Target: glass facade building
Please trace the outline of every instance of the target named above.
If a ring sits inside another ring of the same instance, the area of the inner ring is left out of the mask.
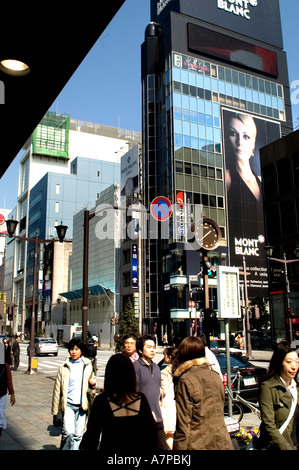
[[[188,306],[193,286],[200,292],[196,297],[199,318],[203,306],[200,294],[202,263],[200,250],[192,249],[192,226],[202,215],[215,221],[221,229],[221,243],[217,250],[207,253],[212,265],[224,264],[238,267],[242,265],[242,257],[246,255],[252,276],[249,285],[251,297],[266,295],[267,287],[266,260],[262,249],[265,241],[261,201],[248,201],[243,196],[244,189],[237,198],[241,204],[240,209],[230,200],[228,178],[229,153],[226,135],[228,124],[236,115],[245,116],[255,122],[255,147],[251,156],[251,166],[258,185],[260,178],[259,148],[292,131],[289,92],[285,54],[281,49],[251,38],[258,36],[253,22],[251,37],[244,37],[231,31],[235,30],[224,19],[219,28],[216,23],[202,21],[202,17],[187,16],[188,3],[183,0],[163,3],[152,0],[152,22],[148,25],[142,47],[143,149],[144,204],[148,207],[157,195],[167,197],[174,206],[173,214],[169,221],[169,235],[167,239],[160,234],[154,238],[150,237],[145,243],[146,268],[145,303],[145,321],[148,330],[162,337],[165,330],[170,334],[180,331],[188,334],[192,321]],[[249,60],[236,63],[233,51],[227,59],[227,45],[213,50],[205,50],[197,36],[205,30],[212,43],[219,37],[230,41],[231,48],[241,48],[245,38],[248,51],[243,55]],[[216,280],[209,279],[210,309],[217,315]],[[211,10],[216,17],[224,13],[211,6]],[[252,225],[250,217],[255,218]]]

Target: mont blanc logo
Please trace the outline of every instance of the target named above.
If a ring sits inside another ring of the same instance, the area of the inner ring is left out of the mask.
[[[235,16],[240,16],[250,21],[251,17],[250,15],[251,13],[250,7],[256,7],[258,4],[258,0],[217,0],[217,4],[218,8],[230,13],[237,15]]]
[[[157,14],[159,15],[163,10],[171,1],[172,0],[159,0],[159,2],[157,4]]]

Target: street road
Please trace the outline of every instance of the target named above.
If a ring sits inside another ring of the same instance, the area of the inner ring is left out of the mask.
[[[55,355],[39,356],[37,357],[38,363],[38,373],[43,373],[49,376],[56,376],[58,370],[60,365],[64,363],[64,362],[68,356],[68,352],[67,348],[59,347],[58,357],[53,356]],[[103,380],[105,371],[106,364],[110,356],[114,354],[114,351],[98,350],[97,357],[97,377]],[[28,359],[27,350],[28,344],[24,343],[20,343],[20,350],[21,351],[20,358],[20,363],[19,370],[25,372],[28,368]],[[154,360],[158,363],[163,357],[162,351],[157,351],[156,356]]]

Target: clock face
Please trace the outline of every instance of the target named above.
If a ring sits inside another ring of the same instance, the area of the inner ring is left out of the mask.
[[[209,219],[204,219],[200,221],[195,225],[195,236],[196,240],[201,247],[202,248],[208,251],[216,249],[219,246],[221,238],[221,233],[220,229],[217,224],[213,221]]]

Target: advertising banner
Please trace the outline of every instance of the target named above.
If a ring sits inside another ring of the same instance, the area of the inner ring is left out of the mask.
[[[121,161],[121,185],[120,183],[121,196],[125,196],[127,199],[128,206],[134,202],[133,197],[134,193],[140,193],[139,184],[139,166],[140,150],[140,146],[136,145],[130,150],[122,156]]]
[[[151,20],[161,24],[167,17],[171,11],[183,14],[226,29],[280,48],[283,48],[282,34],[280,20],[279,0],[151,0]]]
[[[261,175],[259,149],[268,144],[280,138],[280,124],[251,115],[230,110],[223,108],[223,144],[225,160],[225,175],[227,199],[227,220],[230,266],[242,267],[244,256],[249,274],[247,279],[248,293],[249,298],[257,296],[267,296],[268,292],[267,265],[265,250],[265,243],[264,220],[262,198]]]

